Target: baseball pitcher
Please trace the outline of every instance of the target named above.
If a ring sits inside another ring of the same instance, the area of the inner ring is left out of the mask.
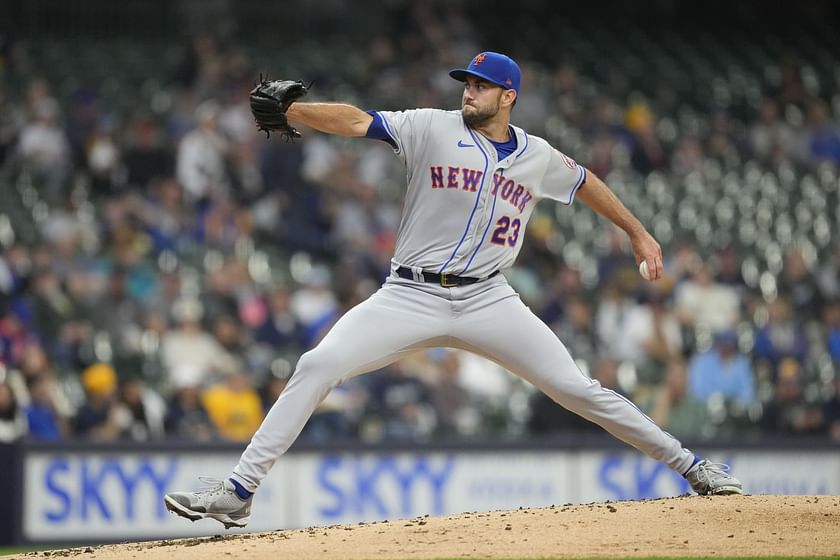
[[[354,376],[377,369],[420,349],[442,346],[467,350],[491,359],[535,385],[562,406],[603,427],[607,431],[686,477],[697,494],[741,494],[741,483],[728,473],[728,467],[700,458],[658,427],[629,400],[582,374],[562,342],[522,302],[501,272],[512,266],[525,238],[525,229],[538,201],[547,198],[568,206],[577,199],[627,232],[637,263],[646,262],[649,280],[659,279],[663,271],[661,247],[600,178],[538,137],[510,124],[510,116],[520,90],[520,68],[510,57],[490,51],[475,56],[465,69],[451,70],[450,76],[464,83],[461,111],[421,109],[398,112],[362,110],[347,104],[297,102],[307,91],[302,81],[264,81],[252,91],[251,102],[258,128],[292,138],[299,135],[289,122],[300,123],[325,133],[386,141],[406,168],[407,194],[390,275],[376,294],[346,313],[316,347],[302,356],[289,383],[264,420],[227,480],[211,480],[209,489],[197,492],[174,492],[165,496],[166,508],[187,519],[214,518],[228,527],[243,527],[249,522],[252,497],[276,460],[290,447],[315,409],[333,387]]]

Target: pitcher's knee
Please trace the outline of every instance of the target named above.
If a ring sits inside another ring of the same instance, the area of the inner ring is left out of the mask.
[[[346,366],[342,366],[340,358],[334,353],[315,348],[302,355],[295,370],[293,377],[304,377],[309,380],[316,380],[331,385],[336,384],[345,374]]]

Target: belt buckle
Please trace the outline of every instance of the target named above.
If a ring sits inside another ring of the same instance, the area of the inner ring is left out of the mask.
[[[441,273],[440,278],[440,284],[442,287],[449,288],[456,287],[459,285],[456,283],[449,283],[448,275],[445,273]]]

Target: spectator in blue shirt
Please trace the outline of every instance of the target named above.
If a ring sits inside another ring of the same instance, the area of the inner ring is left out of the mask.
[[[747,357],[738,352],[737,343],[737,335],[731,331],[726,331],[716,334],[713,348],[692,358],[689,367],[689,383],[691,395],[703,401],[715,394],[720,394],[726,399],[733,400],[744,405],[749,405],[755,398],[755,386],[751,364]]]
[[[63,439],[65,428],[62,423],[62,419],[57,412],[52,396],[50,384],[46,376],[36,376],[29,380],[30,403],[25,408],[29,431],[29,436],[35,439],[42,440],[55,441]]]
[[[825,326],[826,346],[831,357],[836,363],[840,363],[840,300],[836,300],[828,303],[823,311],[823,319]]]
[[[772,368],[774,381],[777,376],[780,363],[786,358],[792,357],[803,364],[808,354],[808,340],[804,329],[797,319],[790,302],[783,297],[779,298],[768,306],[769,319],[766,325],[757,329],[755,336],[755,342],[754,353],[756,358],[767,361]]]

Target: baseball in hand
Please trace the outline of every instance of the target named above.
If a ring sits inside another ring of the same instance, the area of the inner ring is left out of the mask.
[[[646,280],[650,280],[650,272],[646,261],[642,260],[639,265],[639,271],[641,276]]]

